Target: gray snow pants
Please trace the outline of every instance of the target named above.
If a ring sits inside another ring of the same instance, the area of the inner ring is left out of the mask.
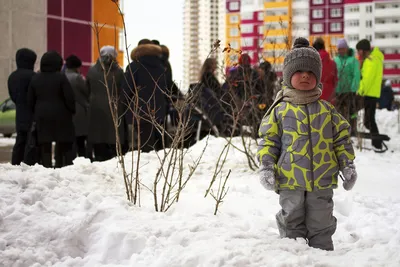
[[[277,213],[276,218],[279,231],[282,238],[305,238],[308,242],[309,246],[326,250],[334,250],[332,236],[335,232],[337,223],[336,219],[333,215],[333,209],[334,205],[332,197],[333,197],[333,189],[327,189],[325,190],[319,190],[311,192],[290,190],[279,191],[281,210]]]

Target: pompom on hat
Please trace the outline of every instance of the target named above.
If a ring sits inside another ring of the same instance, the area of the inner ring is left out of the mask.
[[[311,47],[307,39],[300,37],[295,40],[292,50],[288,52],[284,60],[283,69],[283,81],[286,86],[292,87],[291,83],[291,79],[294,74],[299,71],[309,71],[313,73],[316,77],[317,85],[320,84],[322,72],[322,64],[321,59],[319,54],[315,48]]]

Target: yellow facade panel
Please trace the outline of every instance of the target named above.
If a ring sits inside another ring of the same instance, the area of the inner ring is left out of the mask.
[[[283,1],[281,2],[266,2],[264,3],[264,7],[265,9],[280,8],[285,7],[289,7],[289,1]]]
[[[284,22],[288,22],[290,17],[288,16],[290,15],[278,15],[274,16],[265,16],[264,21],[265,23],[274,22],[280,22],[280,21]]]

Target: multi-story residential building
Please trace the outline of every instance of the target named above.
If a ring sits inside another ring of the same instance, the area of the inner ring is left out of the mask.
[[[185,0],[184,7],[184,41],[184,66],[183,89],[185,90],[192,83],[198,82],[202,64],[207,57],[215,57],[218,63],[222,62],[221,49],[213,52],[214,46],[217,40],[221,40],[221,47],[224,43],[224,37],[222,35],[225,23],[225,10],[224,1],[218,0]]]
[[[348,0],[345,5],[345,11],[344,15],[346,23],[344,30],[345,36],[351,47],[355,47],[358,41],[362,39],[366,39],[370,40],[372,45],[380,48],[385,55],[384,70],[384,78],[392,80],[393,88],[400,89],[400,1],[396,0],[383,0],[377,1],[370,0],[366,1]]]
[[[8,75],[16,68],[15,59],[15,53],[20,48],[26,47],[35,51],[38,55],[37,70],[42,54],[49,50],[57,50],[63,58],[68,57],[71,53],[79,56],[83,62],[83,74],[98,57],[98,50],[97,39],[99,39],[100,46],[105,45],[113,45],[120,50],[120,41],[122,21],[117,8],[113,2],[108,0],[46,0],[38,1],[8,0],[0,2],[0,33],[3,38],[0,53],[0,83],[1,87],[0,94],[0,99],[4,99],[8,95],[7,86]],[[96,21],[102,28],[99,35],[95,34],[92,27]],[[123,53],[119,53],[119,62],[123,63]]]
[[[332,53],[336,51],[337,40],[344,37],[344,0],[311,0],[309,9],[310,15],[310,25],[309,29],[310,31],[310,41],[313,42],[315,38],[320,37],[324,39],[325,43],[326,50]]]

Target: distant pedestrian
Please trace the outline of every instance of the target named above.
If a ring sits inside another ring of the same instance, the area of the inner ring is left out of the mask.
[[[55,167],[61,167],[71,165],[73,159],[71,151],[75,139],[75,135],[73,121],[73,116],[75,112],[75,101],[73,91],[67,77],[61,71],[63,60],[61,56],[55,51],[49,51],[42,56],[40,64],[40,72],[32,79],[28,93],[28,102],[30,107],[34,114],[34,122],[36,123],[37,135],[37,142],[41,151],[41,161],[44,167],[52,167],[52,143],[56,142],[57,149],[55,155]]]
[[[383,66],[384,56],[377,46],[372,49],[370,41],[364,38],[357,43],[356,48],[361,62],[361,79],[359,88],[357,92],[360,95],[364,97],[364,127],[369,130],[371,134],[379,134],[378,126],[375,119],[376,107],[381,94],[381,88],[383,77]],[[372,139],[372,144],[377,150],[382,149],[382,140]]]
[[[335,97],[335,88],[337,84],[338,79],[336,65],[325,48],[325,43],[322,38],[318,38],[313,42],[313,47],[317,50],[320,55],[322,63],[322,74],[321,78],[322,88],[322,94],[320,98],[329,102],[332,102]]]
[[[25,149],[28,138],[28,133],[32,124],[33,112],[29,109],[27,98],[29,85],[35,74],[34,67],[37,57],[35,52],[26,48],[22,48],[17,51],[16,58],[17,70],[10,74],[8,81],[8,88],[10,97],[16,106],[16,122],[15,120],[17,136],[15,144],[13,148],[11,163],[14,165],[18,165],[24,160]]]
[[[338,72],[338,82],[335,90],[336,94],[335,106],[336,106],[338,110],[350,123],[353,133],[355,133],[357,126],[357,117],[355,116],[358,110],[359,103],[357,98],[356,93],[359,87],[360,79],[360,68],[359,63],[355,56],[355,51],[351,48],[349,48],[347,43],[345,39],[339,39],[337,45],[338,51],[338,55],[334,59]]]
[[[379,100],[379,108],[382,109],[392,110],[393,103],[394,99],[394,93],[391,84],[391,80],[385,80],[383,83],[381,92],[381,96]]]
[[[100,56],[95,65],[90,68],[86,77],[86,81],[89,89],[90,94],[89,115],[90,113],[89,122],[88,141],[93,147],[94,157],[94,161],[103,161],[111,159],[117,155],[116,145],[117,143],[117,133],[122,146],[125,142],[125,131],[124,108],[121,100],[123,99],[122,86],[124,80],[123,71],[120,67],[117,61],[117,52],[113,46],[103,46],[100,50]],[[118,128],[118,132],[116,132],[111,108],[114,108],[114,103],[118,109],[113,111],[117,118]],[[109,91],[105,85],[107,84]]]
[[[86,146],[88,133],[89,115],[89,90],[84,79],[80,73],[80,69],[82,65],[82,61],[75,55],[71,55],[66,58],[66,68],[65,73],[69,81],[74,92],[75,100],[75,104],[76,112],[73,118],[75,129],[75,134],[76,138],[75,142],[76,154],[80,157],[86,157]]]

